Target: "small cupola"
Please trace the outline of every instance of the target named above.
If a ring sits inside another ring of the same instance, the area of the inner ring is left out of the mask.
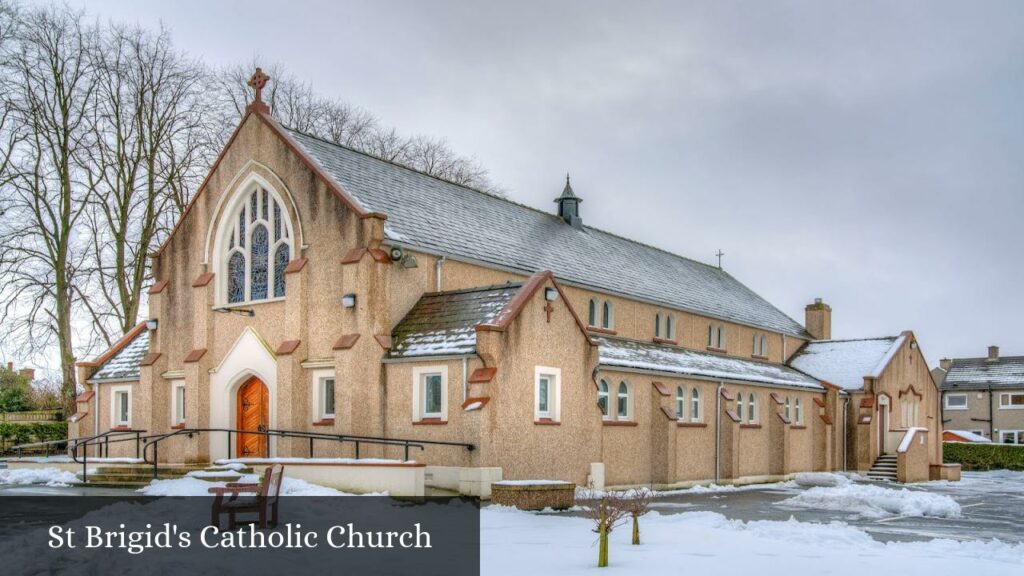
[[[569,176],[567,173],[565,186],[561,194],[555,201],[558,205],[558,216],[567,223],[578,229],[582,227],[582,220],[579,214],[579,204],[583,200],[576,196],[571,186]]]

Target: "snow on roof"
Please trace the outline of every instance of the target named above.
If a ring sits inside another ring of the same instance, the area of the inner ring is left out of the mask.
[[[959,437],[968,442],[987,443],[991,443],[990,439],[978,434],[969,431],[961,430],[945,430],[945,432],[951,433]]]
[[[735,381],[754,382],[776,385],[823,389],[820,383],[813,378],[783,365],[703,353],[676,347],[616,338],[595,337],[599,345],[600,365],[608,367],[616,367],[637,369]]]
[[[846,390],[859,390],[863,388],[865,377],[878,378],[907,338],[903,335],[887,337],[853,340],[812,341],[802,348],[789,362],[790,366],[802,372]]]
[[[523,283],[510,283],[502,285],[424,294],[393,330],[390,357],[409,357],[471,354],[475,352],[476,342],[476,325],[493,322],[520,288]]]
[[[139,378],[139,363],[148,352],[149,346],[149,334],[147,330],[142,330],[136,337],[117,353],[101,365],[92,375],[89,380],[94,381],[118,379],[129,380]]]
[[[1024,356],[999,357],[995,359],[981,358],[972,358],[954,359],[951,367],[947,373],[942,383],[942,390],[982,388],[1024,388]]]
[[[805,328],[721,269],[587,226],[578,229],[564,223],[557,215],[519,204],[504,198],[458,185],[293,130],[285,129],[315,162],[366,209],[386,214],[385,231],[387,239],[429,251],[528,273],[550,269],[558,279],[676,308],[808,339]]]

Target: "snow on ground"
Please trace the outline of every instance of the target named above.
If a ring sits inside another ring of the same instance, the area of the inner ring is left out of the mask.
[[[44,484],[48,486],[65,486],[80,483],[75,474],[53,467],[40,468],[0,469],[0,484],[15,484],[19,485],[38,484]]]
[[[813,487],[806,490],[789,499],[779,502],[777,505],[840,511],[857,513],[864,517],[879,518],[891,515],[908,516],[926,516],[946,518],[958,518],[961,514],[960,506],[950,496],[915,490],[887,488],[875,485],[846,483],[837,485]]]
[[[710,484],[706,485],[695,485],[691,487],[681,489],[659,490],[655,492],[658,497],[665,496],[669,496],[695,494],[702,494],[772,489],[784,489],[796,486],[792,481],[763,484],[729,485]]]
[[[358,459],[350,458],[309,458],[287,457],[276,457],[274,458],[244,458],[222,459],[216,460],[215,464],[221,465],[236,464],[268,464],[272,463],[293,464],[352,464],[363,465],[386,464],[390,465],[399,464],[415,464],[415,460],[410,460],[367,458]]]
[[[798,487],[832,487],[849,485],[854,479],[847,475],[837,473],[823,472],[809,472],[796,474],[794,481]]]
[[[210,487],[224,487],[226,482],[211,482],[202,480],[196,477],[187,476],[182,478],[162,480],[154,480],[147,486],[138,490],[142,494],[148,496],[208,496]],[[330,488],[307,482],[303,480],[285,476],[282,481],[280,495],[285,496],[349,496],[353,494],[343,492]],[[235,482],[244,483],[257,483],[261,480],[258,475],[243,475]]]
[[[950,540],[933,540],[926,542],[880,543],[865,532],[842,523],[819,524],[790,521],[737,521],[712,512],[693,512],[662,515],[653,511],[640,520],[642,546],[632,546],[629,542],[631,534],[628,523],[617,528],[610,537],[610,567],[601,574],[735,574],[755,572],[761,576],[825,572],[840,576],[861,576],[865,573],[896,574],[903,576],[939,576],[951,574],[1019,575],[1024,567],[1024,545],[1011,545],[995,541],[958,542]],[[590,521],[585,518],[525,513],[507,507],[489,506],[481,511],[481,573],[486,575],[553,574],[568,576],[593,573],[597,557],[597,540]]]

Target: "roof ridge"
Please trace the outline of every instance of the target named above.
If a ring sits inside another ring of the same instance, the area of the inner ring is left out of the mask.
[[[394,161],[388,160],[337,142],[290,127],[284,126],[288,130],[319,141],[329,145],[344,149],[381,162],[424,176],[474,192],[551,217],[558,218],[557,214],[551,213],[539,208],[510,199],[510,198],[424,172],[420,170]],[[712,264],[673,252],[647,243],[583,223],[583,229],[604,234],[678,258],[686,260],[726,274],[725,270]]]
[[[481,286],[452,290],[446,290],[429,292],[425,292],[421,297],[434,296],[440,296],[478,292],[483,292],[507,288],[521,288],[524,282],[520,281],[515,282],[510,281],[503,284],[496,284]]]
[[[993,360],[1024,360],[1024,355],[1020,355],[1008,356],[1001,355]],[[991,360],[986,356],[984,357],[972,357],[954,358],[950,359],[954,362],[969,360]]]
[[[814,344],[833,343],[858,342],[877,340],[895,340],[899,338],[898,334],[893,336],[864,337],[862,338],[836,339],[822,340],[813,340],[808,343],[810,345]]]

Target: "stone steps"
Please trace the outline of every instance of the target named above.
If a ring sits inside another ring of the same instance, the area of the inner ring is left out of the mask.
[[[883,455],[877,459],[867,474],[868,479],[881,480],[897,481],[897,475],[898,463],[896,455]]]
[[[99,466],[91,470],[85,481],[85,485],[99,487],[130,488],[138,488],[146,486],[154,479],[152,466],[134,464],[123,466]],[[208,482],[230,482],[237,481],[242,474],[253,474],[253,468],[247,467],[237,470],[213,467],[206,464],[183,464],[158,466],[156,478],[161,480],[182,478],[191,472],[206,472],[210,474],[192,476],[197,479]],[[81,472],[77,476],[82,479]]]

